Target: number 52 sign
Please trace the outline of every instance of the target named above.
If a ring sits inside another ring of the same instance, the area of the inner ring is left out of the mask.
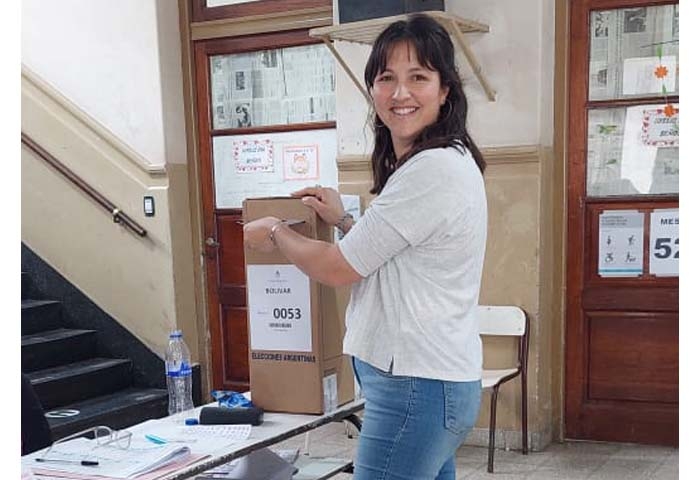
[[[678,276],[679,272],[679,209],[652,210],[650,217],[649,254],[649,273],[659,276]]]

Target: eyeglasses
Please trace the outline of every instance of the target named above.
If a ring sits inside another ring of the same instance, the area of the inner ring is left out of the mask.
[[[115,430],[107,426],[96,426],[72,434],[56,441],[49,446],[36,460],[40,462],[60,462],[63,460],[59,458],[49,458],[49,454],[55,446],[80,437],[87,437],[92,439],[95,443],[93,449],[109,446],[125,450],[130,447],[132,433],[127,430]]]

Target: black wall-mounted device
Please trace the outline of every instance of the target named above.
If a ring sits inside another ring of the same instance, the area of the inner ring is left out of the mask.
[[[153,217],[155,214],[155,204],[154,197],[152,196],[144,196],[143,199],[144,214],[148,217]]]

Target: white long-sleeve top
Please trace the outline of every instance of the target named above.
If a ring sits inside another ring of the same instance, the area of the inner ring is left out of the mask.
[[[453,148],[423,150],[408,160],[390,177],[381,194],[377,196],[362,217],[338,244],[348,263],[364,278],[354,285],[346,314],[346,333],[343,351],[392,374],[452,381],[473,381],[481,378],[482,348],[476,315],[486,242],[487,208],[483,177],[469,152],[461,152]]]

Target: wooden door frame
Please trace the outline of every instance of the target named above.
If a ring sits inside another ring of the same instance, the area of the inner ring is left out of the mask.
[[[195,97],[193,101],[197,124],[198,180],[200,190],[202,239],[211,238],[219,242],[216,219],[217,213],[214,196],[212,136],[281,132],[325,128],[335,128],[336,122],[318,122],[289,125],[283,125],[217,130],[213,129],[211,109],[211,86],[209,80],[209,56],[218,54],[237,53],[261,50],[268,48],[282,48],[305,45],[320,44],[320,40],[308,36],[308,27],[302,29],[246,35],[226,38],[201,40],[194,42],[193,53]],[[224,339],[221,322],[222,315],[219,290],[221,285],[219,275],[221,271],[220,256],[216,246],[208,246],[203,242],[203,251],[205,262],[205,291],[207,310],[207,327],[209,334],[209,357],[211,369],[212,388],[222,388],[226,380],[222,367],[225,363],[225,346],[215,343]],[[241,208],[218,209],[219,214],[241,215]]]
[[[564,427],[565,438],[582,438],[583,426],[571,412],[580,412],[585,394],[582,379],[586,377],[585,365],[586,347],[582,342],[585,324],[582,295],[587,265],[585,256],[581,254],[586,246],[586,196],[588,77],[589,57],[590,11],[595,10],[665,5],[679,3],[673,0],[642,1],[638,0],[576,0],[569,3],[569,43],[567,144],[567,171],[566,176],[567,196],[566,283],[565,332]],[[673,200],[667,196],[644,196],[642,201]],[[629,102],[609,102],[620,104],[640,102],[636,100]],[[674,281],[668,280],[669,285],[673,285]],[[624,198],[621,203],[630,200]]]

